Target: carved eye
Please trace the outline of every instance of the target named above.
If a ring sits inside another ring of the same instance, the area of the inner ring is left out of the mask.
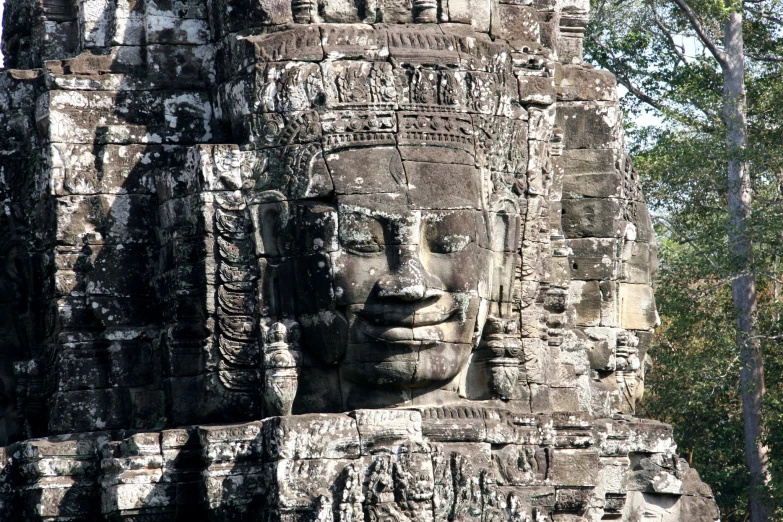
[[[431,252],[439,254],[450,254],[463,251],[470,243],[474,241],[475,231],[474,215],[468,211],[458,211],[445,213],[438,212],[428,216],[424,223],[423,238]]]
[[[382,249],[381,245],[371,237],[358,237],[358,235],[348,240],[341,240],[341,245],[347,250],[356,253],[376,253],[381,251]]]
[[[443,236],[437,237],[431,245],[431,249],[433,252],[446,254],[459,252],[465,249],[472,240],[471,236],[459,234],[449,234]]]
[[[359,214],[346,214],[341,217],[339,227],[339,237],[341,246],[350,252],[362,254],[377,253],[383,251],[383,229],[380,223],[373,218]]]

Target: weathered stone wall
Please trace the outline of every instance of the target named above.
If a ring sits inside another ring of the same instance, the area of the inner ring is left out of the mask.
[[[168,173],[183,169],[187,145],[212,140],[212,114],[208,78],[212,67],[205,5],[158,6],[151,2],[135,5],[99,2],[56,5],[14,2],[7,5],[4,47],[7,66],[35,68],[28,72],[9,70],[2,74],[28,92],[9,90],[10,102],[2,116],[11,118],[7,134],[13,157],[30,148],[28,164],[3,166],[6,177],[26,175],[27,188],[9,192],[10,201],[31,197],[15,227],[29,230],[30,254],[38,273],[23,285],[48,283],[36,297],[46,302],[35,310],[45,325],[40,339],[28,348],[17,370],[26,436],[133,426],[150,428],[165,418],[161,358],[154,341],[161,335],[161,306],[156,294],[157,266],[162,244],[157,235],[158,185]],[[26,120],[16,113],[19,104],[27,104]],[[174,30],[183,24],[188,30]]]
[[[247,424],[194,427],[126,434],[99,432],[18,443],[5,450],[13,463],[4,472],[18,474],[12,483],[7,475],[1,510],[7,520],[95,520],[329,520],[464,521],[505,520],[516,522],[611,520],[642,520],[627,508],[647,503],[645,520],[710,521],[718,516],[708,487],[701,482],[696,471],[674,455],[671,428],[664,424],[633,419],[595,420],[587,414],[516,415],[500,410],[440,407],[416,410],[360,410],[349,414],[315,414],[273,418]]]
[[[632,418],[650,365],[647,353],[657,318],[652,289],[657,257],[650,218],[624,145],[615,78],[582,63],[582,38],[587,2],[463,0],[261,1],[7,1],[2,41],[8,69],[0,71],[0,200],[0,442],[7,444],[0,486],[0,518],[7,520],[511,520],[634,520],[643,515],[661,520],[711,521],[718,515],[708,487],[676,455],[670,426]]]

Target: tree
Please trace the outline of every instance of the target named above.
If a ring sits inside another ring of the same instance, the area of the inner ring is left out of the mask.
[[[783,104],[775,95],[781,91],[781,67],[783,63],[783,22],[777,14],[783,13],[779,0],[747,0],[742,4],[719,0],[594,0],[594,12],[586,45],[589,56],[600,65],[614,72],[631,95],[624,103],[634,113],[653,109],[664,122],[658,129],[631,129],[642,160],[651,170],[665,166],[669,172],[658,171],[653,197],[674,197],[676,204],[651,201],[666,219],[658,223],[664,238],[673,241],[662,249],[665,278],[667,262],[706,255],[710,262],[693,280],[684,282],[688,291],[705,292],[704,285],[715,288],[710,297],[716,299],[725,285],[731,288],[732,311],[736,322],[735,348],[742,409],[745,460],[749,483],[748,493],[750,520],[756,522],[770,519],[765,493],[770,475],[767,437],[763,430],[764,370],[762,339],[773,339],[775,324],[764,330],[759,327],[759,277],[765,277],[762,292],[770,285],[775,310],[779,295],[778,252],[783,228],[777,219],[781,181],[780,153]],[[712,205],[707,212],[697,212],[706,200]],[[701,153],[701,164],[694,164],[694,153]],[[703,187],[694,186],[694,181],[705,183]]]

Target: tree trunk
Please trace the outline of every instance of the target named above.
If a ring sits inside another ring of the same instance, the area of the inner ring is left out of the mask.
[[[755,278],[752,272],[752,242],[748,232],[750,222],[752,198],[750,176],[744,153],[747,146],[746,99],[744,76],[744,56],[741,12],[732,11],[725,23],[724,29],[725,61],[723,69],[723,117],[726,128],[729,185],[728,198],[730,226],[729,231],[730,248],[736,261],[738,276],[732,281],[732,295],[737,318],[737,341],[741,364],[740,373],[743,410],[745,463],[750,476],[750,522],[768,522],[768,511],[764,501],[764,490],[768,477],[766,448],[761,440],[762,403],[765,390],[760,342],[756,334],[757,310],[757,298]]]

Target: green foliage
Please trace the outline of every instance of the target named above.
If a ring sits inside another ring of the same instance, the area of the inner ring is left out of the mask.
[[[621,100],[625,110],[639,122],[647,112],[656,117],[655,127],[626,122],[631,150],[653,213],[659,242],[660,270],[655,294],[662,321],[651,355],[656,366],[648,378],[640,414],[672,423],[681,454],[692,462],[715,493],[724,522],[742,521],[747,513],[748,492],[743,449],[743,427],[735,321],[730,284],[742,262],[731,257],[728,245],[727,154],[722,120],[722,72],[716,59],[700,41],[674,0],[593,0],[593,14],[584,43],[590,61],[615,73],[630,93]],[[751,265],[757,281],[759,296],[759,329],[764,357],[767,392],[763,420],[772,478],[769,488],[770,500],[777,517],[783,517],[783,261],[783,20],[782,0],[755,0],[744,3],[749,147],[746,152],[752,177],[754,205],[751,223],[746,231],[754,240],[754,255]],[[740,6],[720,0],[697,0],[689,2],[709,37],[720,47],[722,21],[729,9]]]

